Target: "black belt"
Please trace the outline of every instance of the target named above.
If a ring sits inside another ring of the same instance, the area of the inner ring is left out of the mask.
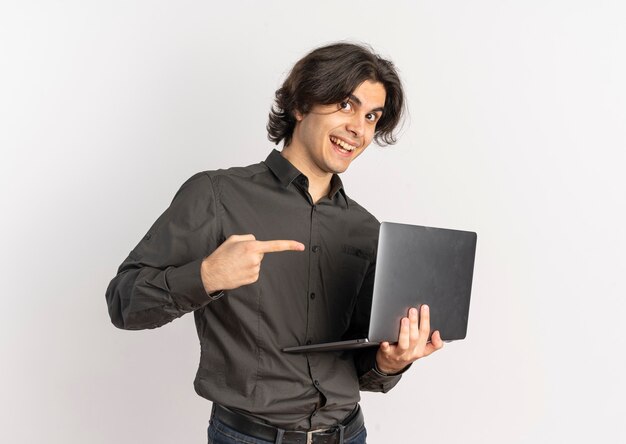
[[[248,435],[263,440],[286,444],[340,444],[345,439],[353,437],[356,433],[360,431],[364,424],[363,416],[360,408],[358,405],[352,413],[338,425],[325,430],[313,431],[295,431],[283,430],[265,423],[255,421],[244,415],[235,412],[219,405],[213,403],[213,409],[212,416],[229,427],[243,434]]]

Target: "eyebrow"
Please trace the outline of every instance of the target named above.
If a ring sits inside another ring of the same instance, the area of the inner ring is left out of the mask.
[[[362,106],[362,102],[358,97],[353,94],[349,94],[348,97],[348,98],[354,102],[359,106]],[[384,107],[378,107],[371,110],[369,111],[371,112],[375,112],[380,111],[381,113],[384,111]]]

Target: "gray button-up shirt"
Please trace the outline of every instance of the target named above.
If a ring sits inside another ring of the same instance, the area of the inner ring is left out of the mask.
[[[107,289],[106,296],[112,322],[118,327],[128,329],[156,328],[193,310],[201,347],[201,359],[194,385],[198,394],[212,401],[286,429],[316,429],[333,425],[349,414],[360,399],[359,390],[387,392],[399,381],[400,376],[384,376],[375,370],[375,348],[353,351],[288,354],[281,351],[284,347],[367,336],[372,293],[379,223],[372,215],[346,195],[339,176],[333,176],[329,195],[314,203],[308,192],[308,179],[275,149],[264,162],[246,167],[204,172],[191,177],[179,190],[169,207],[158,219],[120,267]],[[305,252],[289,251],[264,255],[258,282],[225,292],[219,299],[206,294],[200,276],[201,261],[232,234],[253,234],[257,240],[292,239],[306,245]]]

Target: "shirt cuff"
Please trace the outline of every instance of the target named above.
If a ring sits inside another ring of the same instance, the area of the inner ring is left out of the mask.
[[[224,291],[223,290],[219,290],[208,294],[209,299],[212,301],[216,300],[220,298],[224,295]]]
[[[390,373],[392,374],[382,372],[378,367],[376,361],[374,364],[374,371],[381,376],[396,376],[401,375],[405,372],[410,368],[412,364],[410,364],[404,368],[399,372],[395,373]]]
[[[224,292],[219,292],[208,294],[204,288],[200,274],[202,258],[182,266],[176,267],[170,267],[166,270],[165,277],[170,294],[176,304],[182,308],[187,309],[194,310],[220,297]]]
[[[397,375],[385,375],[373,368],[359,378],[361,390],[386,393],[392,389],[400,380],[402,376],[401,374]]]
[[[359,383],[361,390],[386,393],[392,389],[399,382],[402,377],[402,375],[412,364],[406,367],[399,373],[391,375],[385,374],[378,369],[376,363],[376,353],[374,352],[367,355],[363,362],[365,369],[369,369],[359,377]]]

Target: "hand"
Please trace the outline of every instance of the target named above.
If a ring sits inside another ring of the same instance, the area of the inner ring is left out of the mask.
[[[426,305],[422,305],[418,323],[418,312],[416,308],[410,308],[408,317],[402,318],[401,323],[399,338],[397,345],[392,345],[388,342],[383,342],[378,349],[376,357],[376,363],[379,370],[384,373],[389,374],[397,373],[416,360],[427,356],[443,347],[443,342],[438,331],[433,332],[430,343],[428,339],[430,331],[430,326],[429,307]]]
[[[303,243],[291,240],[281,240],[257,241],[252,233],[246,235],[232,235],[211,254],[203,260],[201,267],[201,276],[204,287],[207,293],[212,293],[216,291],[233,289],[256,282],[259,276],[261,263],[265,253],[285,251],[304,251]]]

